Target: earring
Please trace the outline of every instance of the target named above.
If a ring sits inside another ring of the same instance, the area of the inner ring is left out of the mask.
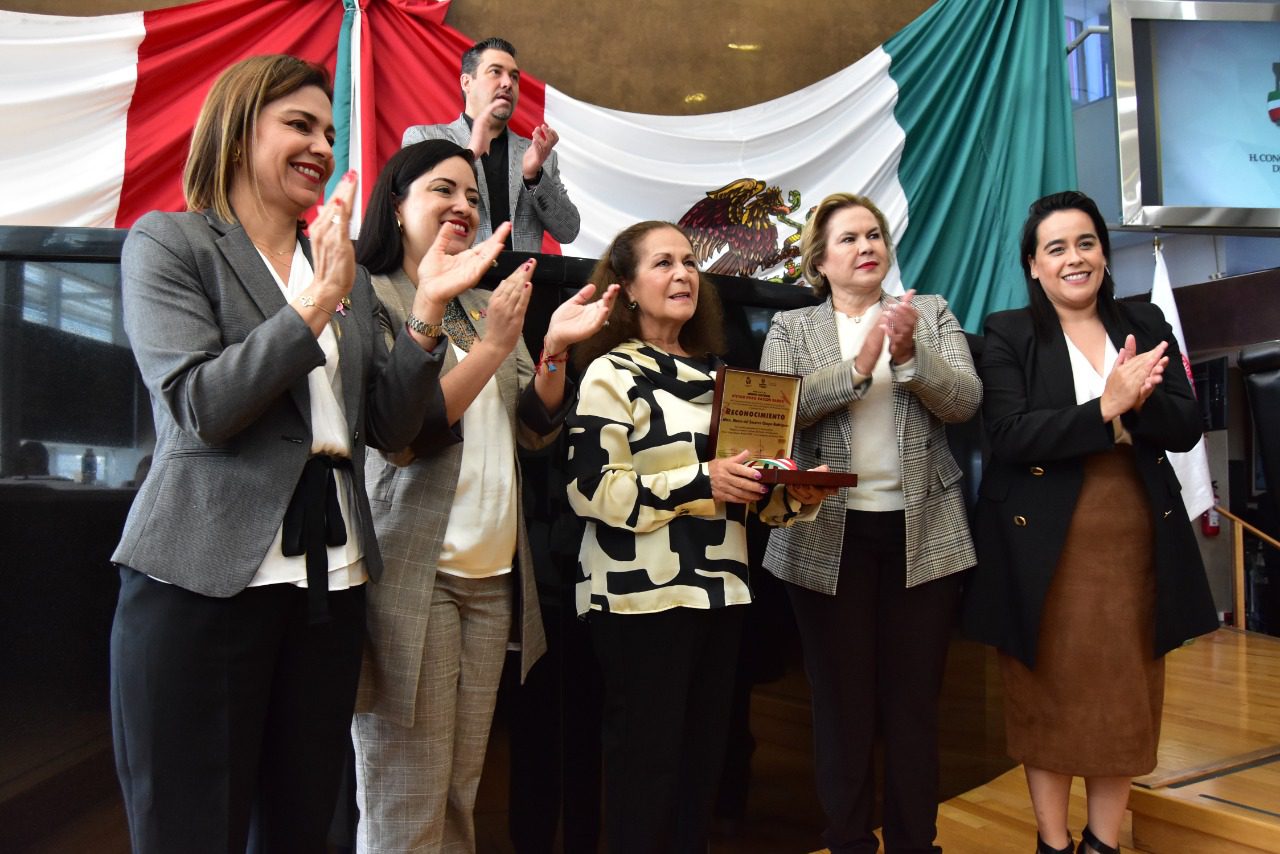
[[[396,217],[396,221],[397,229],[402,231],[402,223],[399,217]]]
[[[634,311],[638,310],[638,301],[633,300],[628,302],[626,306],[629,310]]]
[[[233,148],[232,153],[232,162],[237,164],[240,160],[241,156],[239,146]]]
[[[1104,269],[1105,273],[1108,278],[1112,278],[1112,274],[1110,270],[1109,265],[1104,265]]]

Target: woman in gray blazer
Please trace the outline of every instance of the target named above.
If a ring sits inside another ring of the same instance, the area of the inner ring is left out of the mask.
[[[803,469],[822,464],[859,473],[859,485],[825,501],[814,524],[773,530],[763,564],[785,583],[798,621],[812,693],[817,784],[827,821],[826,846],[838,854],[877,851],[872,825],[872,749],[879,717],[884,743],[884,841],[888,852],[934,852],[938,777],[937,701],[960,588],[959,573],[976,562],[960,486],[961,473],[948,448],[943,424],[968,420],[980,404],[981,388],[962,329],[940,296],[890,296],[881,289],[893,259],[888,223],[870,199],[838,193],[823,199],[806,225],[802,242],[803,271],[824,303],[775,315],[763,349],[762,369],[804,375],[794,458]]]
[[[356,265],[347,230],[357,183],[349,172],[304,235],[298,222],[318,202],[333,167],[330,89],[325,70],[289,56],[259,56],[234,64],[213,84],[196,123],[184,178],[188,213],[149,213],[134,224],[122,253],[124,324],[151,399],[157,439],[152,470],[136,496],[113,560],[120,568],[121,590],[111,638],[111,699],[117,766],[135,852],[323,851],[342,771],[363,643],[366,579],[377,579],[383,567],[364,487],[364,448],[401,448],[416,434],[430,401],[438,397],[442,351],[437,338],[410,330],[386,350],[369,276]],[[462,256],[437,259],[439,290],[462,290],[478,279],[502,247],[498,239]],[[412,311],[425,315],[424,299]]]
[[[360,851],[475,851],[473,810],[508,640],[520,642],[523,676],[545,649],[532,559],[523,517],[517,447],[539,448],[555,437],[566,412],[565,351],[603,326],[618,287],[608,288],[599,302],[585,304],[596,289],[590,284],[552,313],[539,360],[532,360],[521,336],[535,261],[530,258],[491,292],[474,289],[456,293],[426,273],[434,259],[467,251],[478,231],[478,193],[471,151],[445,139],[406,146],[387,162],[373,190],[356,255],[374,274],[373,286],[386,311],[388,342],[411,318],[411,307],[425,302],[425,331],[449,336],[438,394],[420,419],[418,436],[369,457],[366,469],[374,522],[386,559],[386,573],[369,594],[368,639],[354,726]],[[504,240],[510,225],[504,222],[496,237]]]

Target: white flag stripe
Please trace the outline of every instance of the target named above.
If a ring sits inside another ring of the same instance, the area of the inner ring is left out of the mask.
[[[857,192],[871,197],[887,216],[896,243],[908,224],[907,200],[897,176],[905,135],[893,117],[898,88],[888,73],[890,58],[878,48],[858,62],[828,78],[782,98],[732,111],[698,116],[656,116],[609,110],[573,99],[548,85],[544,118],[561,136],[557,145],[563,181],[582,214],[582,231],[575,242],[564,247],[565,254],[597,258],[617,231],[646,217],[676,221],[708,192],[742,178],[756,178],[780,189],[785,200],[792,189],[801,192],[801,204],[788,218],[801,224],[807,211],[832,191]],[[886,282],[886,290],[901,292],[900,275],[896,264]],[[793,227],[777,222],[780,238],[793,235]],[[766,278],[772,271],[759,270],[753,275]]]
[[[1203,436],[1195,447],[1187,453],[1167,453],[1181,484],[1182,497],[1189,517],[1193,520],[1214,505],[1212,482]],[[1151,302],[1161,309],[1166,320],[1171,326],[1179,349],[1186,361],[1184,365],[1169,364],[1166,370],[1187,371],[1189,382],[1189,359],[1179,314],[1162,252],[1157,244],[1154,252],[1155,268],[1151,297]]]
[[[145,34],[142,12],[94,17],[64,17],[0,11],[0,126],[6,130],[0,138],[0,162],[4,163],[3,191],[0,195],[0,224],[114,227],[124,175],[127,116],[137,77],[137,50]]]

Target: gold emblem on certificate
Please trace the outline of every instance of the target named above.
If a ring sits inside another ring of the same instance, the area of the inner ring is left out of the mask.
[[[709,444],[717,458],[733,457],[744,450],[749,453],[748,464],[763,469],[762,481],[772,483],[799,483],[823,486],[855,486],[858,478],[852,473],[797,471],[794,462],[789,459],[795,435],[799,397],[802,380],[800,376],[720,366],[717,373]]]

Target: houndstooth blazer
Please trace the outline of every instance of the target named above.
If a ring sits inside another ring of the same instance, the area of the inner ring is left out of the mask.
[[[964,422],[973,416],[981,403],[981,387],[963,331],[942,297],[921,294],[912,301],[920,316],[914,334],[916,368],[911,380],[893,383],[893,400],[905,506],[907,587],[915,586],[973,566],[976,560],[960,483],[962,474],[949,449],[943,424]],[[855,386],[850,360],[842,360],[831,299],[818,305],[776,314],[763,347],[761,369],[803,375],[794,458],[802,470],[826,463],[836,470],[846,470],[857,428],[848,405],[865,394],[870,381]],[[780,579],[832,596],[837,588],[846,510],[846,488],[825,501],[814,523],[771,531],[764,566]],[[882,293],[881,304],[899,299]]]
[[[553,150],[543,165],[543,176],[531,189],[524,185],[520,162],[532,141],[511,131],[508,136],[509,219],[512,224],[512,248],[517,251],[542,252],[543,230],[561,244],[571,243],[578,235],[580,228],[580,214],[570,198],[559,176],[557,154]],[[463,114],[453,122],[446,124],[409,126],[403,134],[402,147],[430,139],[448,139],[466,148],[472,132]],[[481,163],[477,162],[477,180],[480,199],[477,243],[492,234],[486,173]]]
[[[374,712],[409,727],[415,721],[418,682],[436,573],[436,561],[442,546],[461,468],[462,450],[461,422],[451,428],[446,421],[443,396],[428,408],[420,435],[411,444],[412,453],[369,454],[365,474],[376,529],[385,565],[382,579],[368,590],[367,639],[356,712]],[[554,440],[569,406],[570,392],[558,413],[548,413],[533,390],[533,364],[522,338],[496,371],[495,378],[509,421],[512,435],[523,448],[538,448]],[[516,594],[513,627],[521,644],[522,678],[546,649],[532,558],[524,518],[523,501],[517,501],[517,554],[513,571]],[[390,323],[384,334],[403,329],[413,297],[414,286],[400,270],[390,276],[372,276],[372,284]],[[458,296],[463,308],[469,313],[477,335],[483,338],[489,291],[472,289]],[[458,364],[451,346],[445,354],[441,376]],[[521,475],[517,458],[516,481],[519,490]]]

